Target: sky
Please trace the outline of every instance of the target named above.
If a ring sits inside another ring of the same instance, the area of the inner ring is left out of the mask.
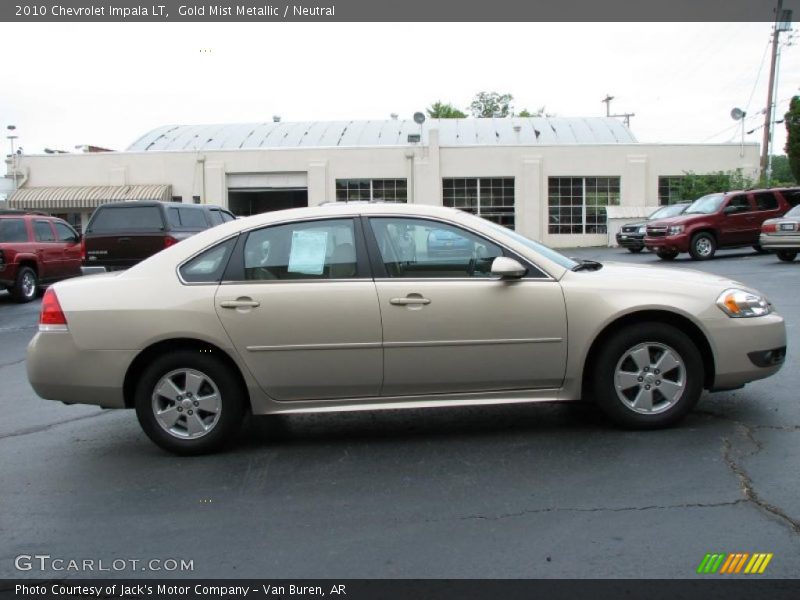
[[[767,94],[770,23],[586,23],[582,24],[498,23],[228,23],[84,23],[78,24],[0,23],[5,68],[0,91],[0,128],[13,123],[25,153],[41,153],[45,147],[71,151],[84,143],[122,150],[147,131],[166,124],[227,123],[271,120],[277,114],[285,121],[383,119],[395,112],[405,119],[440,99],[465,110],[477,91],[512,93],[516,110],[545,108],[562,117],[604,116],[604,96],[613,95],[612,112],[632,112],[631,129],[640,142],[714,143],[739,142],[742,128],[729,115],[734,106],[746,111],[746,141],[761,142]],[[781,50],[777,119],[782,118],[792,95],[800,94],[800,39]],[[785,129],[783,123],[775,127],[774,153],[783,153]]]

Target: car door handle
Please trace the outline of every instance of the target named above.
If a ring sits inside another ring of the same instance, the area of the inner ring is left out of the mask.
[[[241,298],[241,299],[225,301],[220,302],[220,306],[223,308],[233,309],[240,308],[254,308],[260,306],[260,302],[249,299]]]
[[[431,300],[423,297],[411,296],[412,297],[398,298],[394,298],[390,299],[390,304],[403,306],[410,305],[426,305],[431,303]]]

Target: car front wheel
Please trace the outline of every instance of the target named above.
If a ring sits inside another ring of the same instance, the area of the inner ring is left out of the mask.
[[[638,253],[642,252],[643,248],[643,247],[638,246],[636,247],[629,247],[627,248],[629,252],[634,253]]]
[[[181,455],[194,455],[214,452],[230,442],[240,428],[245,409],[246,392],[227,364],[210,353],[199,351],[182,350],[159,357],[146,368],[136,389],[135,400],[136,413],[141,426],[151,440],[166,451]]]
[[[692,237],[690,248],[690,255],[695,260],[709,260],[715,255],[717,245],[714,236],[706,232],[701,232]]]
[[[616,423],[625,427],[640,429],[653,429],[671,426],[683,418],[697,402],[702,392],[704,375],[703,362],[699,351],[689,337],[674,326],[655,322],[649,322],[623,328],[607,340],[594,366],[592,378],[596,400],[603,411]]]
[[[658,250],[657,255],[661,260],[670,261],[674,260],[677,256],[676,252]]]
[[[29,267],[21,267],[18,272],[16,280],[10,291],[13,300],[20,303],[26,303],[32,301],[36,296],[38,289],[38,279],[35,271]]]
[[[786,262],[790,262],[794,261],[797,255],[797,251],[784,250],[780,250],[776,252],[777,257],[782,261]]]

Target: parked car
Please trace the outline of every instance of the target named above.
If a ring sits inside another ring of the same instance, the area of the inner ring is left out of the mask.
[[[27,213],[16,211],[5,211],[0,216],[0,289],[8,289],[14,301],[24,303],[34,299],[39,288],[63,279],[81,275],[80,235],[63,220],[38,213]]]
[[[219,206],[156,202],[133,201],[103,204],[95,210],[87,226],[83,239],[83,265],[89,267],[103,267],[107,270],[116,270],[128,268],[161,250],[206,229],[235,219],[233,214]]]
[[[759,240],[761,247],[765,250],[776,253],[779,259],[786,262],[793,262],[800,250],[800,204],[792,209],[780,218],[767,220],[763,224]]]
[[[457,259],[466,256],[471,256],[473,248],[471,239],[460,236],[457,232],[447,229],[433,229],[428,233],[427,240],[427,251],[429,256],[446,257],[453,257]]]
[[[653,213],[648,216],[646,221],[624,224],[616,235],[616,240],[618,245],[625,248],[632,253],[640,253],[645,247],[644,241],[646,230],[646,222],[676,216],[682,214],[691,203],[677,203],[658,208]]]
[[[762,251],[759,240],[762,223],[766,220],[783,215],[793,206],[800,204],[800,188],[775,189],[753,190],[708,194],[694,201],[682,215],[649,223],[646,228],[645,247],[656,252],[662,260],[673,260],[679,253],[688,252],[693,260],[707,260],[712,258],[718,248],[730,248],[752,246],[758,251]]]
[[[235,438],[244,414],[307,413],[594,399],[617,424],[638,429],[674,425],[691,410],[704,390],[732,389],[776,373],[785,359],[785,322],[763,294],[736,281],[695,271],[572,260],[509,229],[455,209],[416,204],[343,204],[266,213],[230,222],[196,235],[120,273],[99,275],[56,284],[44,294],[39,329],[27,349],[27,373],[34,390],[43,398],[115,408],[134,408],[145,433],[159,446],[182,455],[212,451]],[[424,247],[428,232],[445,230],[470,241],[475,254],[460,258],[430,256]],[[398,251],[404,234],[421,242],[412,261]]]

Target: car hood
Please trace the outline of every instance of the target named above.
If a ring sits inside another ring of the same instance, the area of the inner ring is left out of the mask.
[[[677,225],[692,221],[698,218],[707,217],[711,215],[697,214],[684,214],[676,216],[664,218],[650,221],[646,224],[649,226],[668,225]]]
[[[649,223],[646,221],[641,221],[643,222],[626,223],[621,227],[626,228],[634,227],[637,228],[647,225]]]

